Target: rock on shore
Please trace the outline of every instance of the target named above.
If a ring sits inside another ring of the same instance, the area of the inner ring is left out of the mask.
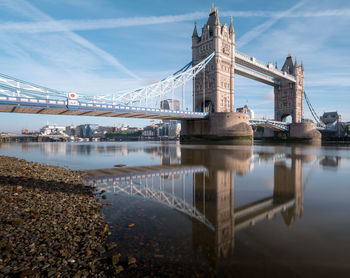
[[[55,166],[49,166],[9,157],[0,156],[0,277],[106,277],[106,267],[103,256],[105,251],[104,245],[107,235],[108,227],[100,213],[100,200],[96,199],[93,193],[93,188],[85,186],[82,180],[83,172],[73,171]]]

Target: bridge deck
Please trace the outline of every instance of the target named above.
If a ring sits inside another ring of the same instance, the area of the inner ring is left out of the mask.
[[[111,105],[100,103],[86,103],[70,100],[71,101],[44,99],[0,96],[0,112],[15,113],[42,114],[63,115],[86,116],[109,117],[136,118],[165,119],[173,120],[190,119],[204,119],[208,117],[208,113],[159,109],[116,105]]]

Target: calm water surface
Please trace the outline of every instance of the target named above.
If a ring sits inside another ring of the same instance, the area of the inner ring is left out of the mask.
[[[90,177],[88,182],[107,192],[107,198],[103,203],[111,202],[113,206],[106,206],[104,213],[112,231],[111,240],[118,242],[119,250],[124,256],[131,255],[137,258],[138,267],[132,272],[132,276],[236,277],[350,277],[350,146],[274,145],[237,146],[209,145],[181,145],[174,143],[123,142],[119,143],[52,143],[0,144],[0,154],[24,158],[28,160],[64,166],[73,169],[88,170]],[[120,168],[112,167],[117,164],[126,164]],[[135,224],[131,229],[128,224]]]

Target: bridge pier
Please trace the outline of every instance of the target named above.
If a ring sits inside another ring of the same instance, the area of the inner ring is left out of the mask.
[[[277,131],[270,128],[264,127],[264,131],[262,137],[263,139],[267,139],[269,138],[273,139],[290,140],[302,140],[315,142],[316,141],[321,141],[322,137],[321,133],[316,129],[316,125],[314,123],[310,122],[310,123],[301,122],[299,123],[291,123],[289,126],[289,131]]]
[[[239,140],[246,140],[251,141],[253,138],[253,131],[249,124],[249,117],[246,113],[232,112],[217,112],[215,113],[210,113],[208,119],[204,119],[182,120],[181,125],[182,125],[181,132],[181,142],[206,141],[223,141],[227,142]]]
[[[289,137],[298,139],[315,140],[321,140],[321,133],[316,129],[316,125],[313,123],[292,123],[289,128]]]

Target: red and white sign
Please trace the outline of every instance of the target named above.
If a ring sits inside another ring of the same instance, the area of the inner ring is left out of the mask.
[[[70,94],[69,92],[69,98],[72,99],[77,99],[77,97],[78,97],[76,93],[71,92]]]

